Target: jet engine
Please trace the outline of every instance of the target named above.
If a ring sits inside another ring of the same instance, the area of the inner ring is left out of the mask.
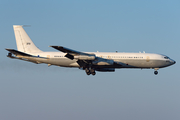
[[[114,60],[110,60],[104,59],[103,60],[99,60],[91,62],[95,65],[113,65],[114,64]]]

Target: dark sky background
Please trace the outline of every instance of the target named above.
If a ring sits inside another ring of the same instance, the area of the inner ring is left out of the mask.
[[[0,6],[0,23],[0,55],[0,120],[54,120],[58,119],[65,120],[90,120],[94,119],[111,120],[180,120],[180,89],[179,62],[180,58],[179,54],[180,36],[180,0],[153,0],[149,1],[139,0],[114,0],[110,1],[102,0],[93,0],[89,1],[79,0],[75,1],[71,0],[54,0],[50,1],[46,0],[33,0],[29,1],[17,0],[2,0]],[[176,64],[167,68],[160,69],[159,74],[155,76],[152,69],[148,70],[132,69],[117,69],[116,72],[108,73],[97,72],[97,76],[87,76],[84,71],[74,68],[65,68],[54,66],[49,67],[45,64],[41,64],[37,65],[32,63],[10,59],[6,57],[8,52],[4,48],[16,49],[16,44],[12,25],[31,25],[31,27],[25,27],[26,31],[36,45],[43,51],[57,51],[47,46],[52,45],[61,45],[72,49],[81,51],[120,52],[134,52],[145,51],[148,53],[157,53],[164,54],[175,60]]]

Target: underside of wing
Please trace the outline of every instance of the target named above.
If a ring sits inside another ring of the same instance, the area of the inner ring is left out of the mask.
[[[60,46],[51,46],[49,47],[53,47],[53,48],[65,53],[68,53],[64,56],[72,60],[74,59],[81,60],[95,60],[96,57],[95,54],[92,54],[81,52],[74,50],[64,47]]]

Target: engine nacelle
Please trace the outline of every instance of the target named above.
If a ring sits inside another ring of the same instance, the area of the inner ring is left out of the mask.
[[[99,60],[91,62],[95,65],[113,65],[114,63],[114,61],[112,60]]]
[[[83,60],[95,60],[95,56],[90,56],[80,55],[78,56],[74,56],[74,59]]]
[[[115,70],[115,68],[97,68],[94,70],[98,71],[103,72],[114,72]]]

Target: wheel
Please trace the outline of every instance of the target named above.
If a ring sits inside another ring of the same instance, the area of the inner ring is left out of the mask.
[[[96,73],[94,69],[92,67],[90,71],[92,75],[95,75]]]
[[[85,68],[85,72],[89,72],[91,71],[87,68]]]
[[[97,73],[95,71],[92,73],[90,74],[94,75]]]
[[[87,68],[85,68],[85,71],[87,75],[90,75],[91,73],[89,69]]]
[[[91,74],[92,73],[96,71],[93,69],[90,70]]]
[[[154,74],[157,75],[158,73],[158,71],[154,71]]]
[[[86,72],[87,76],[88,75],[92,74],[90,72]]]

